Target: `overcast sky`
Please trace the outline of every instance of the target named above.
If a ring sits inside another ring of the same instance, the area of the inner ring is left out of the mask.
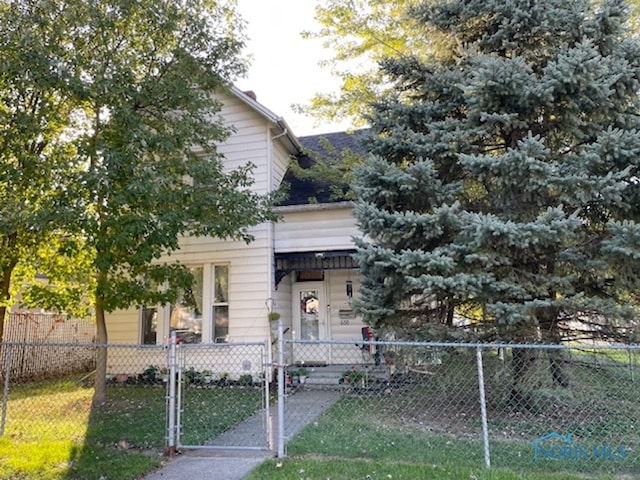
[[[317,0],[238,0],[239,12],[248,23],[247,30],[249,38],[246,51],[252,58],[248,77],[237,81],[236,85],[243,90],[251,90],[256,93],[258,101],[276,114],[283,117],[297,136],[331,132],[345,129],[348,125],[328,124],[315,125],[317,121],[307,116],[294,113],[291,104],[307,104],[314,93],[335,90],[339,81],[332,77],[327,69],[322,68],[317,64],[322,60],[330,58],[331,52],[323,49],[320,41],[302,39],[299,33],[305,30],[318,30],[317,24],[314,19],[314,10]]]

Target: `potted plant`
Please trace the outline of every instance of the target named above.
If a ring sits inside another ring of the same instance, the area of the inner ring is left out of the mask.
[[[225,386],[229,384],[229,378],[230,376],[228,372],[221,372],[219,377],[218,384],[221,386]]]
[[[309,373],[307,368],[305,367],[300,367],[297,372],[299,379],[300,384],[304,384],[306,381]]]
[[[347,383],[353,386],[357,386],[364,387],[365,381],[366,376],[364,372],[360,371],[354,366],[352,366],[351,370],[344,372],[343,377],[343,383]]]
[[[169,373],[168,369],[166,366],[162,366],[159,371],[162,382],[166,383],[168,381],[168,377]]]
[[[213,379],[213,373],[212,371],[207,369],[208,370],[203,370],[202,373],[204,383],[207,384],[211,383]]]

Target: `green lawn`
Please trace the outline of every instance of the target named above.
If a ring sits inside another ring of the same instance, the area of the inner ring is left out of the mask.
[[[352,480],[356,479],[379,480],[432,480],[453,479],[476,480],[575,480],[599,478],[604,480],[609,477],[578,476],[574,474],[564,473],[555,473],[517,472],[505,469],[492,469],[488,470],[480,467],[470,467],[451,464],[436,465],[408,463],[389,461],[363,460],[316,456],[287,458],[283,461],[269,460],[253,471],[247,480],[327,480]]]
[[[267,461],[252,473],[249,480],[303,479],[307,480],[396,479],[445,479],[505,480],[518,479],[542,480],[611,479],[617,478],[614,474],[607,471],[607,467],[593,463],[589,465],[574,463],[534,462],[532,446],[527,442],[493,441],[492,460],[497,467],[485,470],[482,443],[478,440],[459,438],[449,434],[426,433],[418,429],[395,427],[363,422],[358,413],[346,414],[344,399],[330,409],[318,422],[307,427],[288,444],[287,459]]]
[[[0,479],[33,479],[54,480],[67,479],[98,480],[105,477],[111,480],[135,479],[160,466],[165,443],[166,393],[162,385],[148,386],[114,386],[109,388],[107,405],[99,409],[91,409],[92,389],[81,385],[76,377],[68,379],[13,386],[9,397],[5,435],[0,438]],[[253,389],[223,389],[201,389],[197,396],[200,408],[199,415],[191,416],[190,442],[196,443],[209,439],[254,412],[261,402],[261,392]],[[212,411],[217,412],[215,424],[195,421]]]
[[[640,417],[639,384],[631,381],[626,373],[615,367],[603,368],[574,364],[571,369],[571,388],[549,388],[535,375],[531,380],[527,408],[506,404],[503,399],[511,384],[501,372],[498,360],[487,355],[485,359],[486,381],[490,395],[489,416],[491,443],[491,469],[485,469],[477,403],[477,384],[473,374],[473,358],[456,356],[433,371],[437,373],[421,384],[412,386],[400,394],[385,394],[348,393],[315,422],[304,429],[287,445],[287,459],[267,461],[252,473],[251,480],[292,479],[444,479],[528,479],[535,480],[640,478],[640,432],[635,420]],[[625,460],[579,459],[535,459],[531,440],[555,430],[573,435],[586,445],[627,445],[629,456]],[[457,403],[449,396],[453,394],[469,402]]]
[[[538,386],[531,390],[532,409],[523,411],[502,404],[496,395],[488,409],[491,432],[491,469],[485,470],[477,416],[476,382],[470,374],[474,358],[456,357],[427,382],[395,394],[348,394],[288,443],[286,460],[268,460],[252,474],[251,479],[442,479],[575,479],[640,478],[640,432],[635,424],[640,415],[639,386],[618,369],[573,365],[571,389],[552,390]],[[135,479],[160,466],[164,446],[166,413],[166,394],[162,385],[145,386],[133,385],[109,386],[107,405],[99,409],[90,408],[93,389],[84,386],[75,378],[11,386],[5,435],[0,438],[0,479]],[[251,388],[198,388],[187,388],[183,439],[185,444],[197,444],[215,436],[260,408],[262,399],[260,390]],[[630,447],[630,457],[624,462],[534,461],[531,439],[549,431],[550,426],[590,442],[623,442]],[[507,386],[501,374],[491,374],[495,359],[486,358],[488,389]],[[444,416],[438,419],[441,429],[426,428],[442,410],[446,404],[453,419],[448,425]],[[451,402],[454,394],[469,401],[462,404]]]

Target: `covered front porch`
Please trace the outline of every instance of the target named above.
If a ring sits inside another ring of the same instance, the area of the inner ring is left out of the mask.
[[[353,363],[361,363],[361,355],[355,344],[361,341],[364,324],[352,307],[360,286],[360,278],[354,256],[355,250],[326,250],[299,252],[275,253],[275,279],[277,287],[277,297],[276,308],[283,317],[285,328],[285,338],[293,340],[310,341],[328,341],[335,340],[352,342],[349,349],[328,344],[316,345],[315,348],[302,344],[294,344],[288,353],[290,363],[319,366],[336,364],[340,362]]]

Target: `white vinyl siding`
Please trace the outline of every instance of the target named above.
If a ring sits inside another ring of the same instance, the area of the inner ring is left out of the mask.
[[[331,338],[334,340],[359,340],[361,335],[361,329],[364,325],[361,318],[356,316],[352,318],[340,318],[340,310],[344,312],[351,310],[353,301],[357,298],[360,287],[360,278],[357,270],[331,270],[326,272],[326,279],[328,287],[328,302],[330,306],[330,318]],[[348,298],[346,290],[346,284],[348,280],[352,282],[353,298]]]
[[[172,253],[169,262],[178,261],[187,265],[202,265],[229,264],[229,341],[253,341],[267,338],[269,329],[265,302],[274,295],[273,288],[272,245],[273,227],[266,223],[252,227],[249,231],[255,240],[250,243],[205,237],[190,237],[181,239],[179,250]],[[249,163],[255,165],[253,190],[260,194],[266,194],[273,183],[273,162],[279,164],[277,176],[282,176],[289,155],[279,140],[272,140],[273,124],[233,95],[221,95],[224,104],[219,116],[229,125],[233,125],[235,131],[218,149],[223,154],[226,168],[233,169]],[[118,311],[107,315],[109,340],[113,342],[136,343],[141,341],[139,309],[133,308],[126,311]],[[202,340],[208,341],[213,334],[209,327]],[[158,332],[158,343],[166,342],[162,332]],[[210,278],[204,285],[205,293],[210,286]],[[213,314],[208,311],[207,318]]]
[[[344,204],[302,211],[292,211],[283,209],[278,212],[282,214],[283,219],[275,225],[275,252],[296,252],[320,250],[343,250],[355,248],[352,237],[359,235],[352,212],[352,208]]]

